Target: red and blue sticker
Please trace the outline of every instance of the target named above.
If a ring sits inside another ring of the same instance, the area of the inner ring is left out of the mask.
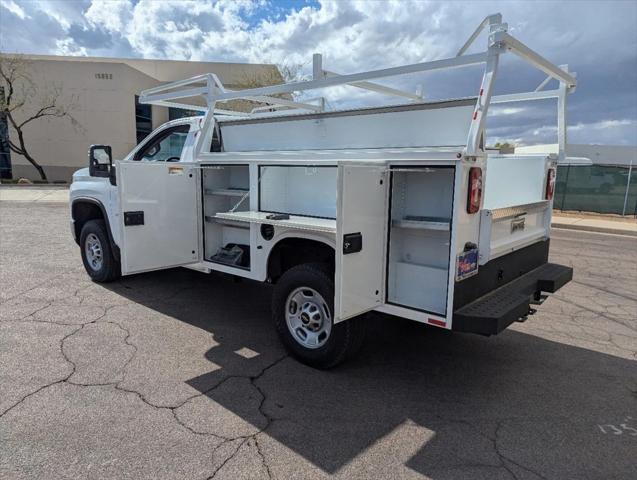
[[[457,257],[456,280],[458,281],[463,280],[474,275],[478,273],[478,249],[473,249],[464,252]]]

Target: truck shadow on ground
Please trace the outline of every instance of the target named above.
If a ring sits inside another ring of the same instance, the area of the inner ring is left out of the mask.
[[[636,417],[637,383],[636,362],[510,330],[494,338],[449,333],[397,318],[372,315],[364,347],[357,358],[331,371],[316,371],[285,357],[269,317],[270,286],[247,281],[237,283],[216,273],[208,276],[182,269],[132,276],[111,287],[115,292],[159,312],[212,333],[218,345],[206,352],[212,371],[186,382],[257,428],[267,427],[265,434],[328,473],[365,471],[364,462],[388,466],[386,473],[373,470],[374,474],[401,477],[400,467],[436,478],[531,478],[542,477],[571,478],[628,477],[637,438],[627,431],[621,435],[605,435],[598,425],[634,422]],[[241,382],[230,382],[226,379],[249,379],[252,385]]]

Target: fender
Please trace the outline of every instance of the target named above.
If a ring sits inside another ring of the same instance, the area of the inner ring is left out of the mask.
[[[270,278],[273,255],[279,246],[287,240],[295,240],[313,242],[323,245],[335,254],[335,244],[325,237],[325,236],[296,231],[287,231],[274,237],[264,254],[265,265],[264,266],[265,280]]]
[[[112,248],[113,254],[117,261],[120,261],[120,250],[114,239],[111,229],[109,217],[104,206],[101,201],[95,199],[90,197],[76,197],[71,203],[71,216],[75,225],[75,219],[73,215],[75,205],[79,203],[89,203],[99,207],[106,225],[107,234]],[[79,246],[79,234],[75,234],[75,240]]]

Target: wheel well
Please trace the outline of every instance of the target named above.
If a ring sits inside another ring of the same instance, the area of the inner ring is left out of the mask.
[[[102,210],[96,203],[84,201],[73,202],[72,209],[72,217],[74,221],[74,226],[76,242],[79,244],[80,234],[85,223],[90,220],[99,219],[105,220]]]
[[[271,251],[268,259],[267,274],[268,279],[274,284],[284,272],[293,267],[300,264],[317,262],[327,264],[333,273],[335,266],[335,253],[334,248],[327,244],[319,241],[301,238],[287,238],[278,242]]]
[[[114,256],[119,262],[120,258],[120,252],[119,248],[114,242],[108,219],[102,205],[96,201],[83,200],[79,200],[72,203],[71,211],[75,236],[75,241],[79,246],[81,230],[87,221],[100,219],[104,220],[107,232]]]

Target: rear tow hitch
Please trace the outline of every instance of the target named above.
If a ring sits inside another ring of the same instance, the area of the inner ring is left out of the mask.
[[[534,305],[539,305],[543,304],[545,300],[550,296],[546,294],[536,294],[530,303]]]
[[[528,318],[529,315],[534,315],[537,311],[538,310],[531,307],[529,307],[529,309],[526,315],[524,315],[517,319],[516,321],[521,323],[525,322]]]

